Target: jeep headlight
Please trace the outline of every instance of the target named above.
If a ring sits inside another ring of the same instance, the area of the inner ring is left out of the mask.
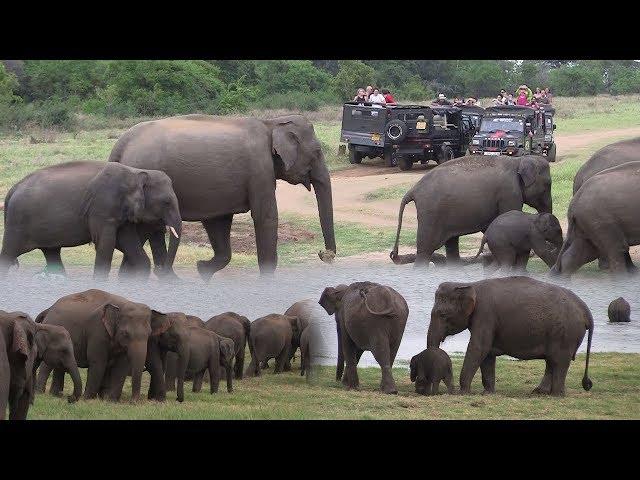
[[[473,139],[472,141],[472,145],[478,145],[480,144],[480,140],[478,139]]]
[[[515,141],[511,140],[510,139],[507,143],[508,146],[515,146]]]
[[[548,134],[547,133],[544,137],[545,141],[550,142],[552,139],[552,135]]]

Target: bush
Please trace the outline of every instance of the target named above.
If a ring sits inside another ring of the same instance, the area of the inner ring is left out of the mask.
[[[330,103],[335,104],[336,102],[332,93],[324,91],[325,92],[297,92],[279,93],[261,97],[255,102],[254,107],[261,109],[280,109],[306,111],[317,111],[323,105]]]
[[[311,61],[306,60],[302,61],[298,60],[270,60],[255,63],[255,71],[259,81],[257,86],[262,94],[272,94],[277,93],[284,94],[292,92],[316,92],[326,88],[332,79],[329,74],[315,67]]]
[[[370,66],[360,61],[354,60],[339,61],[339,70],[334,79],[333,86],[338,98],[344,101],[350,101],[356,94],[358,88],[376,84],[376,74],[374,69]]]
[[[549,71],[549,83],[555,95],[566,96],[576,96],[595,95],[603,90],[603,80],[601,74],[597,69],[584,65],[576,65],[574,66],[566,66]]]
[[[390,89],[396,101],[401,102],[410,100],[417,101],[422,101],[434,98],[436,94],[431,88],[424,84],[418,76],[411,78],[403,85],[399,88],[395,89]]]

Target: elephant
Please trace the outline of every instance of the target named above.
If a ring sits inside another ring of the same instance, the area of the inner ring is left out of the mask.
[[[6,411],[9,399],[10,383],[10,366],[7,351],[8,345],[5,339],[2,329],[0,329],[0,420],[5,420],[6,416]]]
[[[261,273],[273,273],[277,264],[277,241],[278,213],[275,194],[276,180],[281,179],[295,185],[302,184],[310,191],[313,186],[317,201],[321,227],[326,250],[318,254],[325,263],[333,261],[336,251],[330,178],[322,150],[311,123],[302,115],[291,115],[269,119],[223,117],[205,115],[184,115],[139,123],[120,136],[108,160],[139,168],[162,170],[171,178],[179,203],[182,219],[186,221],[200,221],[207,232],[215,255],[208,261],[198,261],[197,268],[201,277],[207,282],[216,271],[225,267],[231,260],[230,231],[234,214],[251,211],[254,224],[259,268]],[[151,244],[155,265],[170,273],[179,243],[174,242],[166,253],[163,232],[147,233]]]
[[[550,273],[554,275],[571,275],[583,265],[599,258],[605,260],[611,273],[617,275],[637,272],[629,254],[629,247],[640,244],[640,220],[635,207],[640,204],[640,191],[637,187],[640,180],[640,161],[634,161],[604,170],[585,181],[570,202],[567,215],[568,225],[567,234],[557,260]]]
[[[624,298],[620,297],[611,302],[608,308],[608,315],[610,322],[630,322],[630,305]]]
[[[176,391],[176,380],[178,377],[178,372],[183,370],[178,368],[178,354],[171,351],[167,351],[164,360],[164,366],[163,366],[165,381],[164,379],[165,386],[167,391]],[[204,321],[197,316],[185,315],[183,319],[186,327],[197,327],[204,328]],[[187,374],[185,369],[184,379],[192,379]],[[186,330],[188,337],[189,330]]]
[[[392,367],[402,338],[409,312],[407,302],[397,291],[390,287],[371,282],[356,282],[351,284],[325,288],[318,302],[330,316],[335,313],[338,342],[338,357],[336,375],[336,380],[341,380],[346,389],[359,389],[359,381],[357,371],[357,364],[364,350],[370,351],[381,368],[382,374],[380,389],[384,393],[397,394],[397,388],[392,375]]]
[[[305,376],[308,383],[310,380],[313,367],[314,367],[312,359],[318,352],[321,348],[321,343],[322,333],[317,322],[313,322],[306,326],[300,335],[300,348],[301,368],[300,372],[301,376]]]
[[[471,334],[460,376],[460,394],[470,394],[471,380],[480,367],[484,393],[495,393],[495,361],[497,356],[508,355],[522,360],[544,359],[546,363],[545,373],[534,393],[563,396],[565,392],[565,382],[568,369],[587,331],[588,335],[586,362],[582,385],[585,390],[590,390],[592,383],[588,376],[588,369],[594,324],[590,309],[576,294],[565,288],[523,276],[511,276],[466,283],[458,282],[442,282],[436,291],[427,336],[427,348],[439,347],[446,337],[468,329]]]
[[[40,325],[35,323],[28,314],[21,312],[10,312],[0,311],[0,330],[6,343],[5,353],[9,366],[10,376],[8,398],[10,412],[9,419],[26,419],[29,407],[33,402],[35,394],[35,387],[34,374],[42,361],[46,361],[56,366],[63,373],[68,372],[71,376],[74,383],[74,393],[68,397],[69,404],[75,402],[82,393],[82,383],[74,355],[73,346],[68,332],[62,327],[50,325]],[[2,410],[3,417],[6,410]]]
[[[616,142],[608,145],[595,152],[579,169],[574,177],[573,186],[573,194],[575,195],[582,185],[590,178],[603,170],[633,161],[637,161],[640,157],[640,136],[632,139]]]
[[[295,303],[288,308],[283,315],[298,317],[300,326],[300,336],[304,331],[314,320],[314,315],[313,311],[314,307],[317,308],[317,302],[311,299],[307,299]],[[296,343],[292,343],[292,350],[290,355],[290,359],[293,359],[297,350],[300,345]]]
[[[260,376],[262,362],[266,362],[271,358],[275,358],[274,374],[291,370],[290,359],[293,345],[299,345],[299,339],[301,328],[299,317],[276,314],[269,314],[252,322],[249,334],[249,348],[251,355],[251,361],[245,373],[249,376]]]
[[[113,163],[89,161],[76,161],[46,167],[31,173],[11,188],[5,199],[5,228],[0,259],[0,273],[4,273],[11,265],[15,264],[18,256],[35,249],[40,249],[44,254],[47,264],[47,270],[65,273],[60,254],[61,248],[82,245],[93,241],[96,251],[94,274],[95,279],[104,279],[109,275],[114,249],[120,249],[141,273],[148,276],[150,264],[136,232],[135,224],[147,223],[169,227],[175,238],[181,234],[181,221],[177,198],[172,188],[171,181],[165,173],[152,170],[143,170]]]
[[[226,373],[226,378],[227,390],[230,394],[233,390],[233,373],[232,364],[235,353],[235,347],[232,340],[221,336],[205,328],[190,326],[188,328],[190,337],[191,353],[187,370],[187,375],[193,378],[193,392],[197,393],[201,391],[203,377],[206,370],[209,369],[210,392],[212,394],[218,391],[220,377],[220,366],[224,366]]]
[[[443,349],[432,347],[424,350],[411,358],[410,365],[410,378],[411,382],[415,382],[415,392],[421,395],[437,395],[439,392],[439,384],[443,380],[450,395],[454,393],[453,382],[452,363],[450,357]]]
[[[153,310],[145,304],[130,301],[125,298],[97,289],[91,289],[86,291],[68,295],[59,299],[49,308],[38,315],[35,322],[47,325],[60,325],[69,332],[73,345],[76,361],[79,367],[88,368],[84,399],[95,399],[99,393],[104,392],[105,374],[109,374],[109,399],[117,402],[127,375],[132,374],[132,388],[131,401],[139,401],[142,375],[146,363],[149,337],[159,335],[166,331],[170,325],[170,319],[163,313]],[[50,369],[42,369],[38,376],[38,385],[45,385]],[[63,380],[58,381],[54,371],[53,394],[63,389]]]
[[[234,373],[236,379],[243,379],[246,344],[250,333],[251,323],[248,318],[233,312],[226,312],[212,317],[204,324],[204,328],[212,331],[223,337],[232,339],[235,347],[235,356]]]
[[[513,210],[520,210],[525,203],[542,213],[552,213],[551,180],[548,160],[540,156],[529,155],[515,158],[505,157],[466,156],[449,161],[426,173],[418,183],[407,192],[401,201],[395,245],[390,255],[393,262],[399,264],[415,262],[415,266],[426,266],[432,258],[434,251],[445,245],[447,262],[456,263],[460,261],[459,250],[459,236],[486,230],[493,220],[501,214]],[[398,247],[405,205],[412,201],[416,204],[418,225],[417,238],[417,254],[398,255]]]
[[[502,214],[492,221],[484,233],[479,250],[475,257],[463,263],[474,263],[482,253],[485,244],[488,244],[492,254],[494,267],[498,269],[502,267],[525,270],[532,250],[551,268],[555,263],[563,242],[562,229],[558,220],[553,214],[547,213],[529,214],[516,209]]]

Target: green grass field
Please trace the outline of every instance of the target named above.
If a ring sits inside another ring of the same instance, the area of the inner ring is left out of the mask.
[[[192,393],[190,381],[185,384],[185,402],[176,403],[174,392],[169,392],[167,401],[162,403],[143,400],[135,404],[130,404],[130,381],[126,383],[122,404],[95,400],[68,404],[65,398],[57,398],[47,394],[38,394],[29,413],[29,419],[635,419],[640,418],[640,354],[593,354],[589,373],[594,385],[591,391],[585,392],[580,385],[584,369],[584,355],[579,355],[570,368],[566,384],[566,395],[563,399],[529,394],[540,380],[544,371],[544,363],[540,361],[517,361],[498,359],[496,369],[496,395],[481,395],[482,387],[479,371],[474,379],[472,395],[464,396],[443,394],[436,397],[419,396],[415,392],[406,367],[395,367],[393,374],[399,389],[398,396],[379,393],[380,370],[376,368],[359,368],[361,391],[345,391],[335,379],[335,367],[321,367],[313,383],[309,385],[297,370],[299,363],[294,363],[294,371],[275,375],[269,369],[260,377],[234,381],[234,393],[227,393],[225,384],[221,381],[219,392],[211,396],[206,383],[200,393]],[[462,365],[462,357],[454,356],[452,360],[456,382]],[[144,374],[142,392],[146,395],[149,376]],[[71,393],[71,381],[67,378],[65,393]],[[442,383],[441,392],[446,390]]]

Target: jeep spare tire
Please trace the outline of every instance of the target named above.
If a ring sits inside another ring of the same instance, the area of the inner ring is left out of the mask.
[[[385,136],[391,143],[396,144],[402,142],[406,138],[408,129],[407,125],[404,121],[395,119],[388,122],[385,128]]]
[[[446,145],[442,147],[437,163],[440,164],[446,162],[455,158],[455,153],[451,147]]]

